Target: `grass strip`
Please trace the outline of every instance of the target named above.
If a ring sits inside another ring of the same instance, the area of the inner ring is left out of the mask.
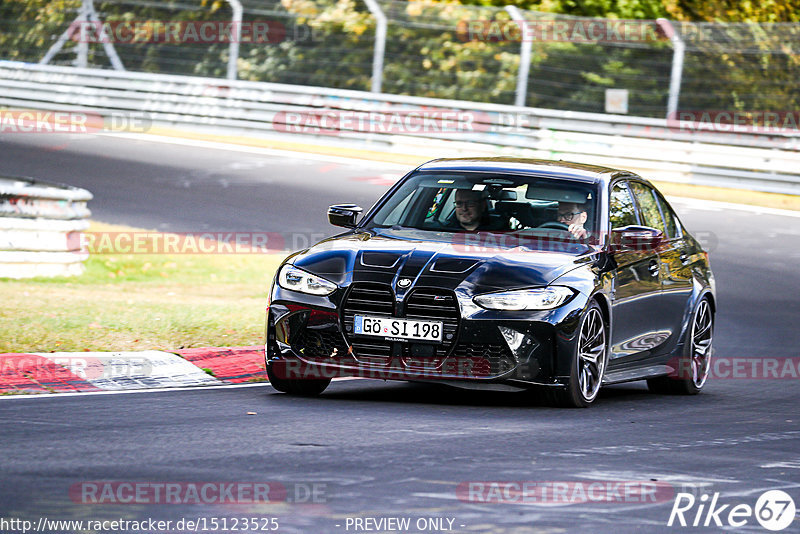
[[[73,277],[38,278],[20,280],[0,279],[0,352],[106,351],[159,350],[213,346],[248,346],[262,344],[266,296],[275,271],[285,255],[260,253],[208,254],[115,254],[90,254],[84,275]],[[93,222],[89,232],[143,232],[139,229]]]

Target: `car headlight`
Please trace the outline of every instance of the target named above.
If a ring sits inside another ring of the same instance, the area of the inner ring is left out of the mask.
[[[550,286],[552,287],[536,288],[510,291],[480,295],[473,298],[474,302],[483,308],[495,310],[543,310],[555,308],[563,304],[574,295],[573,290],[562,286]]]
[[[278,278],[278,284],[282,288],[303,293],[325,296],[334,292],[339,287],[335,284],[318,276],[291,265],[287,264],[281,268]]]

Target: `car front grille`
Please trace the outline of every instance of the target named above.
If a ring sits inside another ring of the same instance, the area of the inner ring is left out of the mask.
[[[459,318],[459,312],[455,297],[451,292],[437,289],[430,289],[424,288],[414,290],[406,300],[405,309],[405,317],[410,318],[433,319],[457,322]]]
[[[455,295],[449,291],[432,288],[420,288],[412,291],[407,298],[405,304],[405,317],[410,319],[434,320],[443,322],[443,343],[435,345],[434,354],[430,357],[421,358],[413,356],[412,351],[407,349],[404,354],[404,362],[407,367],[428,369],[439,367],[450,352],[455,342],[460,314]]]
[[[391,287],[385,284],[375,283],[358,283],[352,285],[345,304],[345,313],[351,313],[353,316],[355,313],[372,314],[382,316],[392,316],[394,308],[394,295]]]
[[[415,369],[435,369],[439,367],[452,349],[456,339],[460,315],[455,295],[450,291],[433,288],[419,288],[411,291],[404,301],[401,314],[396,314],[394,293],[388,284],[360,282],[352,285],[343,307],[343,320],[347,341],[352,345],[354,357],[360,362],[376,365]],[[441,321],[443,325],[443,342],[439,344],[389,341],[377,337],[353,335],[354,317],[357,314],[413,319]]]
[[[394,294],[390,286],[386,284],[364,282],[352,284],[343,307],[343,321],[347,340],[353,348],[353,355],[359,362],[377,365],[388,366],[392,357],[392,344],[376,337],[364,336],[356,336],[352,334],[354,327],[354,315],[360,314],[389,317],[393,316],[394,306]]]

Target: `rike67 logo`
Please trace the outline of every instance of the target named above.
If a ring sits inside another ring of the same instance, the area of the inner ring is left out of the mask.
[[[715,492],[711,497],[707,494],[702,494],[698,499],[694,494],[681,492],[677,494],[666,526],[697,527],[707,527],[711,526],[740,528],[752,524],[753,518],[764,528],[771,531],[782,531],[791,525],[795,519],[796,509],[794,501],[790,495],[780,490],[769,490],[762,494],[756,501],[754,507],[746,503],[733,503],[720,504],[719,499],[719,493]]]

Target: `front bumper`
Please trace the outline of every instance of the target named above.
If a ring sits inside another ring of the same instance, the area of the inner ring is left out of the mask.
[[[303,295],[296,299],[296,293],[278,289],[268,310],[266,325],[266,359],[273,376],[289,379],[313,379],[352,376],[389,380],[426,381],[445,381],[450,384],[467,383],[471,385],[504,383],[520,387],[536,385],[559,386],[565,384],[569,375],[571,358],[574,353],[579,318],[586,301],[580,295],[559,309],[533,312],[500,312],[478,309],[460,310],[450,329],[451,339],[441,344],[399,341],[392,339],[351,335],[352,323],[335,299]],[[510,342],[504,337],[503,330],[518,333]]]

